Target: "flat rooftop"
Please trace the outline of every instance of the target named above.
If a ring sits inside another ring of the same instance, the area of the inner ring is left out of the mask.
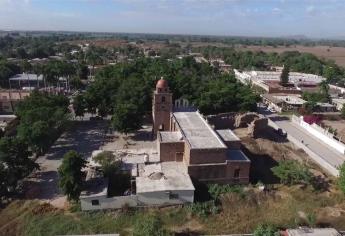
[[[234,134],[232,130],[228,129],[225,129],[221,130],[216,130],[216,133],[220,136],[222,140],[226,142],[233,141],[240,141],[240,139]]]
[[[183,135],[189,144],[191,149],[209,149],[226,148],[226,146],[217,135],[213,129],[209,125],[200,114],[199,112],[174,112],[173,115],[175,119],[181,130],[182,135]]]
[[[332,101],[333,103],[344,104],[345,104],[345,99],[343,98],[333,98]]]
[[[250,161],[246,155],[240,150],[229,150],[231,149],[227,150],[227,160],[232,161],[243,161],[250,162]]]
[[[186,190],[195,190],[192,182],[190,177],[187,173],[186,168],[182,162],[164,162],[160,163],[147,165],[142,166],[139,172],[139,177],[136,178],[136,193],[154,192],[161,191]]]
[[[28,80],[33,81],[43,81],[43,75],[31,74],[17,74],[10,78],[11,81],[30,81]]]
[[[173,132],[165,131],[163,132],[159,132],[159,134],[160,142],[164,143],[181,142],[183,141],[183,137],[180,131]]]
[[[288,104],[298,105],[302,105],[307,102],[301,98],[297,96],[289,95],[278,95],[274,96],[274,97],[283,101],[287,103]]]

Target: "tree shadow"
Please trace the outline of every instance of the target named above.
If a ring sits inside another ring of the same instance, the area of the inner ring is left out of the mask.
[[[288,142],[287,137],[285,137],[281,135],[279,135],[277,130],[276,130],[272,127],[271,126],[267,126],[265,130],[265,132],[258,132],[260,133],[256,135],[255,138],[260,138],[265,139],[278,143],[284,143]]]
[[[187,229],[182,232],[180,232],[174,233],[174,236],[197,236],[202,235],[201,232],[193,231],[189,231],[191,230]]]
[[[269,118],[271,119],[271,120],[275,122],[278,121],[285,121],[290,120],[288,117],[284,116],[273,116]]]
[[[329,191],[330,185],[330,181],[325,178],[324,177],[319,175],[320,176],[317,176],[313,177],[311,184],[312,184],[313,188],[317,191],[324,192]]]
[[[209,193],[207,184],[204,183],[199,181],[196,179],[192,178],[192,182],[195,188],[194,197],[194,201],[197,202],[204,202],[208,201],[212,199],[211,195]]]
[[[258,183],[259,181],[265,184],[275,184],[280,183],[280,182],[279,178],[274,175],[271,169],[273,167],[277,166],[278,164],[279,163],[270,156],[266,154],[257,154],[253,153],[249,150],[246,147],[242,146],[242,150],[247,156],[251,161],[250,174],[250,182],[254,184]]]
[[[130,137],[133,141],[152,141],[152,132],[147,130],[140,130],[136,132]]]
[[[58,185],[58,179],[59,179],[57,171],[47,171],[45,172],[37,172],[34,177],[35,181],[30,178],[25,180],[24,181],[24,187],[25,199],[51,199],[60,194],[60,191],[57,185]]]

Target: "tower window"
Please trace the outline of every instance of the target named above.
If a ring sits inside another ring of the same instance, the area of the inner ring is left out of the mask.
[[[165,96],[162,96],[162,102],[164,103],[166,100]]]

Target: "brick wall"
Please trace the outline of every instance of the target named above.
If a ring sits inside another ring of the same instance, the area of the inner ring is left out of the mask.
[[[182,161],[179,157],[180,153],[183,153],[184,151],[184,142],[176,142],[172,143],[160,143],[159,145],[160,161],[163,162],[178,161]]]

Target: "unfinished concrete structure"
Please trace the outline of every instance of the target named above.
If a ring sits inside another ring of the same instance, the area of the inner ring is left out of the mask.
[[[231,130],[213,130],[207,122],[198,111],[185,109],[182,110],[176,109],[170,112],[169,117],[169,124],[164,126],[162,131],[159,126],[154,125],[154,133],[157,133],[157,143],[159,156],[161,162],[181,162],[185,165],[187,173],[193,178],[205,182],[230,183],[240,183],[245,184],[249,182],[249,175],[250,161],[240,149],[240,144],[239,140]],[[157,96],[160,92],[156,90],[163,84],[165,91],[169,91],[168,85],[166,81],[159,80],[156,87],[155,96],[153,103],[153,107],[159,107],[161,103]],[[162,120],[157,117],[163,117],[161,113],[156,114],[157,108],[153,113],[154,120],[158,120],[166,122],[165,117]],[[173,108],[171,105],[165,104],[165,106]]]

